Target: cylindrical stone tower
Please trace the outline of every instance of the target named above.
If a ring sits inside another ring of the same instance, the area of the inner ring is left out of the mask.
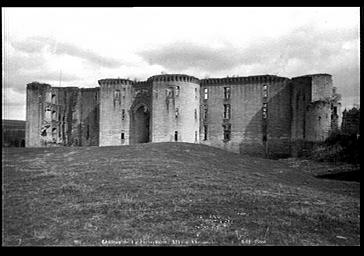
[[[132,89],[133,81],[125,79],[103,79],[98,81],[100,88],[100,123],[99,146],[128,145],[129,143],[129,135],[130,119],[129,110],[132,103]]]
[[[152,83],[153,90],[152,97],[152,142],[166,142],[173,141],[180,142],[199,143],[199,112],[200,90],[199,80],[196,78],[191,76],[178,74],[164,74],[151,77],[147,80]]]

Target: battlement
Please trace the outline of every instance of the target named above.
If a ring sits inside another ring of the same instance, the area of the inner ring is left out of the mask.
[[[95,87],[93,88],[81,88],[79,89],[83,92],[92,92],[92,91],[96,92],[100,90],[100,87]]]
[[[137,87],[147,87],[151,86],[151,82],[149,81],[138,81],[134,83],[134,86]]]
[[[163,74],[161,75],[156,75],[149,78],[148,79],[147,81],[150,82],[181,82],[196,83],[198,84],[200,80],[197,78],[192,76],[181,74]]]
[[[51,88],[51,85],[45,83],[33,82],[28,84],[27,85],[27,89],[46,89]]]
[[[212,78],[204,79],[200,80],[201,84],[201,85],[226,84],[242,84],[261,83],[282,82],[288,80],[289,80],[289,78],[276,76],[274,75],[260,75],[262,76],[258,76],[238,77],[234,77],[216,78]]]
[[[299,79],[306,79],[320,77],[330,77],[328,78],[332,77],[332,75],[325,73],[319,73],[317,74],[310,74],[294,77],[293,76],[292,80]]]
[[[104,79],[98,80],[98,82],[100,86],[115,85],[133,85],[134,83],[134,82],[128,79],[124,79],[118,78],[115,79],[111,78],[107,78],[109,79]]]

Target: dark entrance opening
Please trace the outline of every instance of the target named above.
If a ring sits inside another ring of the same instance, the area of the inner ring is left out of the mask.
[[[149,130],[150,114],[148,109],[144,106],[140,106],[134,113],[133,120],[134,126],[134,142],[137,143],[146,143],[150,141],[149,138]]]

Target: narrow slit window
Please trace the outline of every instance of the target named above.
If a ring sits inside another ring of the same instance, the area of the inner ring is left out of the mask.
[[[125,139],[125,134],[123,131],[121,134],[121,143],[124,143]]]
[[[125,120],[125,109],[122,109],[122,120]]]
[[[175,131],[174,138],[174,139],[177,143],[178,139],[178,131]]]
[[[204,141],[206,141],[208,137],[208,126],[206,125],[204,125]]]
[[[180,86],[176,86],[175,94],[177,98],[178,97],[180,93]]]
[[[228,100],[229,98],[230,100],[230,87],[224,87],[224,99]]]
[[[208,109],[207,105],[204,105],[203,111],[204,111],[203,115],[203,119],[206,120],[208,119]]]
[[[88,140],[90,135],[90,132],[89,125],[87,125],[86,132],[86,140]]]

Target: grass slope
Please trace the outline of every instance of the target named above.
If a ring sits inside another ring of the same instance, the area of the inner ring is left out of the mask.
[[[203,145],[180,143],[155,143],[120,147],[42,148],[3,148],[3,245],[102,245],[102,241],[124,245],[293,245],[360,245],[360,183],[320,179],[291,166],[287,162],[243,156]]]

